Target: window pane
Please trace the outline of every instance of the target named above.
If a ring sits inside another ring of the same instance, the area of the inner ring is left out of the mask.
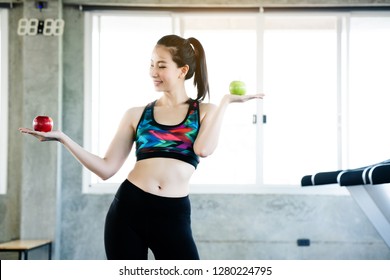
[[[129,107],[142,106],[157,98],[149,73],[151,53],[157,41],[161,36],[172,33],[172,21],[170,17],[159,15],[149,15],[144,13],[141,15],[94,15],[93,20],[93,31],[92,44],[93,48],[92,61],[92,121],[92,151],[103,156],[106,151],[124,113]],[[129,159],[119,172],[106,182],[121,182],[127,175],[135,161],[134,150]],[[92,184],[102,181],[96,176],[92,174]]]
[[[294,185],[299,185],[303,175],[310,174],[323,170],[331,170],[337,168],[337,33],[337,18],[326,16],[312,17],[306,16],[266,16],[265,20],[264,43],[264,91],[266,95],[264,102],[264,112],[267,116],[267,122],[264,127],[264,164],[263,168],[265,184]]]
[[[257,46],[256,41],[256,17],[252,15],[229,15],[190,16],[182,18],[181,23],[184,30],[183,37],[196,37],[202,44],[206,53],[208,68],[210,87],[211,102],[218,104],[224,94],[228,94],[230,81],[241,80],[246,83],[248,93],[252,94],[256,93],[257,64],[256,59]],[[256,184],[256,127],[252,122],[253,116],[256,112],[256,102],[249,102],[242,104],[231,104],[226,112],[218,146],[214,154],[207,158],[202,159],[197,171],[192,179],[191,183],[196,184]]]
[[[390,122],[390,112],[389,108],[390,100],[390,85],[389,81],[390,65],[390,19],[388,15],[387,16],[357,17],[351,17],[350,29],[349,84],[349,102],[350,106],[349,111],[349,165],[352,167],[364,166],[385,160],[390,158],[390,130],[388,129]]]

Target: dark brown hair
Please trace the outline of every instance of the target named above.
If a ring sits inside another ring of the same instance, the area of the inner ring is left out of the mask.
[[[158,40],[157,44],[169,48],[172,56],[173,61],[180,67],[187,65],[189,66],[189,70],[185,78],[186,80],[192,78],[194,75],[194,84],[197,88],[197,100],[203,101],[207,94],[209,97],[209,88],[208,77],[205,53],[203,47],[199,41],[193,37],[186,39],[176,35],[167,35]]]

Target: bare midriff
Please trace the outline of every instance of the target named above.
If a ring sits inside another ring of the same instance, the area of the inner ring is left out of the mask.
[[[189,181],[195,169],[193,166],[185,162],[179,160],[167,158],[151,158],[137,161],[133,169],[129,174],[127,178],[129,181],[144,191],[156,195],[164,197],[183,197],[188,195],[189,191]]]

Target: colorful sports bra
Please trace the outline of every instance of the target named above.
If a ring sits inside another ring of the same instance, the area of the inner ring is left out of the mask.
[[[159,124],[154,118],[154,107],[157,100],[148,104],[145,108],[137,126],[135,139],[136,145],[136,153],[137,161],[150,158],[160,157],[177,159],[188,163],[192,165],[196,168],[199,162],[199,158],[195,153],[193,149],[193,145],[198,133],[200,125],[199,102],[192,99],[188,99],[189,108],[185,118],[179,125],[167,125]]]

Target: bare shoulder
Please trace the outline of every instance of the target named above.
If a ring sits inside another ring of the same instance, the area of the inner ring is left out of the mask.
[[[122,121],[123,123],[124,121],[125,125],[129,125],[134,129],[136,128],[144,110],[145,106],[140,106],[142,107],[133,107],[128,109],[124,114]]]
[[[211,103],[200,103],[200,109],[201,119],[203,119],[203,117],[209,113],[211,113],[215,111],[217,107],[215,104]]]
[[[127,114],[130,116],[134,117],[139,116],[139,118],[142,114],[145,108],[145,106],[142,106],[138,107],[133,107],[128,109],[126,113]]]
[[[217,106],[215,104],[207,102],[203,102],[201,103],[200,104],[200,109],[206,111],[215,110],[215,109]]]

